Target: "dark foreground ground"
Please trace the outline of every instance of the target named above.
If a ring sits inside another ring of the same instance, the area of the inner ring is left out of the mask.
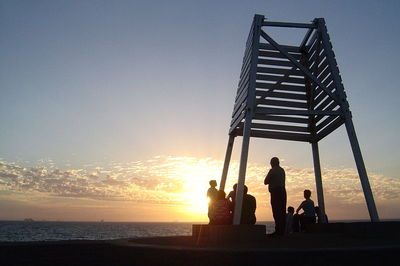
[[[0,265],[53,265],[57,266],[66,265],[186,265],[219,265],[223,266],[240,265],[390,265],[400,265],[400,239],[398,235],[376,235],[370,236],[345,234],[294,234],[290,236],[278,238],[269,238],[249,243],[240,242],[236,243],[212,244],[199,243],[191,237],[169,237],[115,240],[111,241],[71,241],[16,243],[0,243]]]

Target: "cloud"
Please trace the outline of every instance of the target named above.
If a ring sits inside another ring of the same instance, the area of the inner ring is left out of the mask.
[[[202,198],[208,187],[208,181],[213,178],[218,180],[223,162],[209,158],[198,159],[191,157],[168,157],[158,156],[147,160],[123,163],[115,162],[98,165],[93,164],[87,165],[82,169],[57,169],[53,162],[48,166],[42,166],[26,167],[13,162],[0,161],[0,191],[31,193],[40,193],[54,197],[79,198],[108,201],[127,201],[181,205],[190,204],[188,200],[195,195]],[[365,205],[365,202],[358,175],[355,169],[323,169],[322,173],[323,177],[324,193],[327,205],[346,207]],[[286,185],[288,193],[288,204],[296,206],[301,202],[303,189],[311,189],[313,193],[313,199],[317,198],[315,190],[314,172],[312,168],[298,169],[286,167]],[[400,201],[400,179],[371,173],[369,177],[376,201],[382,204],[396,203],[395,209]],[[267,206],[269,199],[266,186],[263,185],[263,180],[268,169],[266,166],[249,163],[246,181],[250,193],[256,196],[259,206]],[[228,192],[237,179],[239,163],[233,160],[230,167],[226,190]]]

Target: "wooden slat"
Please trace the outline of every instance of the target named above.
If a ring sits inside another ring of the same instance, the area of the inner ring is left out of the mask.
[[[318,73],[321,73],[326,67],[327,65],[328,67],[328,60],[325,59],[319,67],[318,65]]]
[[[328,84],[330,84],[326,86],[327,90],[329,90],[333,95],[333,89],[330,88],[335,88],[335,87],[332,81],[331,76],[329,76],[325,81],[324,83]],[[320,95],[321,91],[322,92],[326,94],[326,92],[322,90],[322,88],[318,86],[315,90],[315,95]]]
[[[243,120],[246,114],[246,112],[242,112],[239,116],[236,117],[231,120],[231,128],[233,128],[237,126],[239,122],[240,123]]]
[[[298,102],[288,101],[275,100],[267,99],[257,99],[256,102],[258,104],[263,105],[280,106],[285,107],[302,108],[306,109],[308,107],[307,104],[307,103]]]
[[[303,39],[300,46],[300,50],[304,50],[303,49],[305,50],[306,45],[312,33],[313,33],[314,29],[309,29]]]
[[[314,109],[318,110],[322,110],[328,106],[330,104],[332,104],[333,100],[329,97],[325,99],[318,105],[314,105],[317,107]]]
[[[327,76],[329,77],[322,82],[322,83],[326,88],[326,89],[332,93],[332,90],[331,90],[329,85],[333,80],[332,74],[331,76]],[[319,85],[318,87],[315,91],[317,96],[321,91],[323,91],[321,87]],[[325,90],[324,92],[326,93]]]
[[[311,136],[307,134],[295,133],[277,132],[271,131],[251,130],[251,137],[267,138],[278,139],[287,140],[298,141],[309,142]]]
[[[320,62],[319,60],[319,64],[321,64],[321,65],[318,66],[318,68],[317,72],[320,73],[326,68],[327,65],[328,67],[328,62],[325,57],[323,58],[321,58]],[[315,62],[309,62],[308,66],[310,70],[311,69],[312,69],[312,73],[315,74],[315,69],[314,71],[315,66]],[[322,61],[322,64],[321,63]]]
[[[299,92],[304,92],[305,94],[305,86],[288,85],[284,84],[276,84],[260,83],[260,86],[256,86],[258,89],[256,90],[263,91],[259,89],[278,90],[282,91]]]
[[[251,124],[251,128],[268,129],[285,131],[304,132],[309,132],[309,131],[308,127],[294,126],[281,125],[273,124],[254,123],[253,123]]]
[[[299,53],[301,54],[300,48],[295,46],[282,45],[280,46],[288,52],[291,53]],[[264,43],[260,43],[260,49],[267,50],[278,51],[275,47],[270,44]]]
[[[255,114],[254,119],[258,120],[271,121],[284,122],[302,124],[308,124],[309,120],[308,118],[303,118],[286,116],[270,115]]]
[[[311,48],[312,50],[312,48],[317,40],[318,34],[319,34],[318,31],[315,31],[311,37],[307,45],[306,46],[306,51],[308,54]]]
[[[235,102],[239,99],[245,94],[247,95],[248,93],[249,82],[247,82],[240,90],[240,92],[239,90],[235,99]]]
[[[248,83],[249,83],[249,74],[246,75],[242,77],[241,78],[238,85],[237,93],[242,90],[242,89],[244,86],[245,85]]]
[[[328,117],[327,119],[331,119],[329,120],[322,120],[324,121],[320,122],[323,118],[326,118],[326,116],[324,115],[319,115],[315,117],[314,121],[316,125],[315,129],[317,130],[317,131],[321,129],[330,123],[333,119],[332,117]],[[327,111],[332,111],[333,108],[337,106],[337,104],[335,103],[329,105],[335,105],[334,107],[328,106],[330,108],[325,110]],[[340,113],[340,108],[339,111]]]
[[[261,59],[259,58],[257,62],[257,64],[268,65],[285,66],[289,67],[293,67],[295,65],[289,61],[276,60],[266,59]]]
[[[318,46],[318,41],[314,43],[308,51],[307,54],[309,58],[314,57],[315,57],[315,54],[317,53],[315,53]],[[308,60],[309,62],[313,62],[313,60]]]
[[[337,117],[331,116],[327,117],[324,117],[327,119],[325,119],[319,123],[317,121],[316,125],[317,124],[315,128],[316,130],[316,132],[318,132],[329,124],[336,119],[337,119]]]
[[[242,72],[243,74],[246,70],[247,69],[248,69],[251,62],[251,54],[248,55],[244,58],[243,58],[241,70],[241,76],[243,75]]]
[[[313,53],[307,60],[310,65],[314,62],[315,62],[316,56],[317,53]],[[321,61],[322,63],[322,60],[326,55],[325,51],[323,49],[322,52],[318,57],[320,63]],[[320,53],[321,51],[321,50],[319,51]]]
[[[309,28],[313,29],[318,27],[314,24],[310,23],[298,23],[284,22],[280,22],[264,21],[262,24],[262,26],[282,27],[299,28]]]
[[[289,83],[305,84],[305,82],[304,78],[286,77],[270,75],[261,74],[257,74],[256,77],[257,80],[272,81],[277,81]]]
[[[327,100],[325,99],[330,99],[330,97],[324,93],[321,93],[314,99],[313,104],[314,107],[318,106],[321,102]]]
[[[259,56],[262,57],[280,58],[285,58],[286,60],[286,57],[279,52],[278,51],[274,52],[276,51],[259,50]],[[298,60],[302,59],[301,58],[301,55],[297,54],[293,54],[294,57]]]
[[[239,105],[245,101],[248,96],[248,94],[246,93],[242,93],[240,97],[239,98],[235,100],[234,107],[234,113],[237,110]]]
[[[234,113],[232,115],[232,121],[236,120],[240,115],[246,108],[246,103],[239,105],[236,106],[238,107],[236,111],[234,111]]]
[[[337,117],[334,121],[324,128],[324,129],[317,133],[317,141],[321,140],[322,139],[331,133],[339,127],[344,123],[344,119],[340,118],[342,117]]]
[[[259,73],[263,73],[280,74],[285,74],[290,71],[291,73],[291,75],[304,76],[304,74],[299,70],[284,69],[280,68],[262,67],[257,66],[257,72]]]
[[[235,104],[232,116],[232,118],[237,111],[241,106],[242,106],[243,102],[244,104],[247,98],[247,94],[244,94],[241,99],[238,100]]]
[[[289,99],[300,100],[307,100],[307,96],[302,94],[285,93],[279,92],[274,92],[260,91],[256,91],[256,96],[266,97],[279,98]],[[255,85],[258,86],[258,83]]]
[[[243,64],[242,70],[240,74],[240,78],[242,78],[242,77],[250,72],[251,60],[249,60],[244,66]]]
[[[327,76],[327,75],[331,73],[329,65],[327,68],[320,73],[318,74],[317,78],[321,81],[323,81]]]
[[[315,100],[314,98],[314,103],[318,103],[324,99],[327,95],[321,88],[317,88],[314,93],[315,96],[316,94]],[[335,85],[336,84],[332,83],[331,84],[327,86],[327,90],[328,89],[333,93],[335,90]]]
[[[255,109],[255,113],[260,114],[284,115],[308,116],[313,115],[340,115],[340,111],[324,110],[292,110],[286,109],[270,108],[258,107]]]
[[[317,80],[317,78],[312,75],[309,70],[300,63],[298,62],[277,43],[267,34],[262,30],[261,29],[260,34],[264,39],[265,39],[284,55],[298,68],[313,82],[314,82],[324,89],[324,91],[339,103],[339,99],[329,91]]]

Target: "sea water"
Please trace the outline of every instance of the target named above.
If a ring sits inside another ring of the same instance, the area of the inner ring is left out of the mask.
[[[0,242],[15,242],[38,241],[78,240],[106,240],[124,238],[153,237],[160,236],[187,236],[192,234],[192,224],[202,224],[200,223],[180,223],[176,222],[166,223],[159,223],[117,222],[61,222],[31,221],[0,221]],[[274,222],[261,222],[257,224],[262,224],[266,225],[268,234],[274,231]]]

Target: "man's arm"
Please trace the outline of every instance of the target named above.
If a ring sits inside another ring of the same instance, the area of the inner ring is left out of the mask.
[[[303,207],[304,200],[297,209],[296,212],[297,215],[298,213]]]
[[[268,185],[270,182],[271,174],[271,170],[269,170],[269,171],[265,178],[264,183],[266,185]]]

